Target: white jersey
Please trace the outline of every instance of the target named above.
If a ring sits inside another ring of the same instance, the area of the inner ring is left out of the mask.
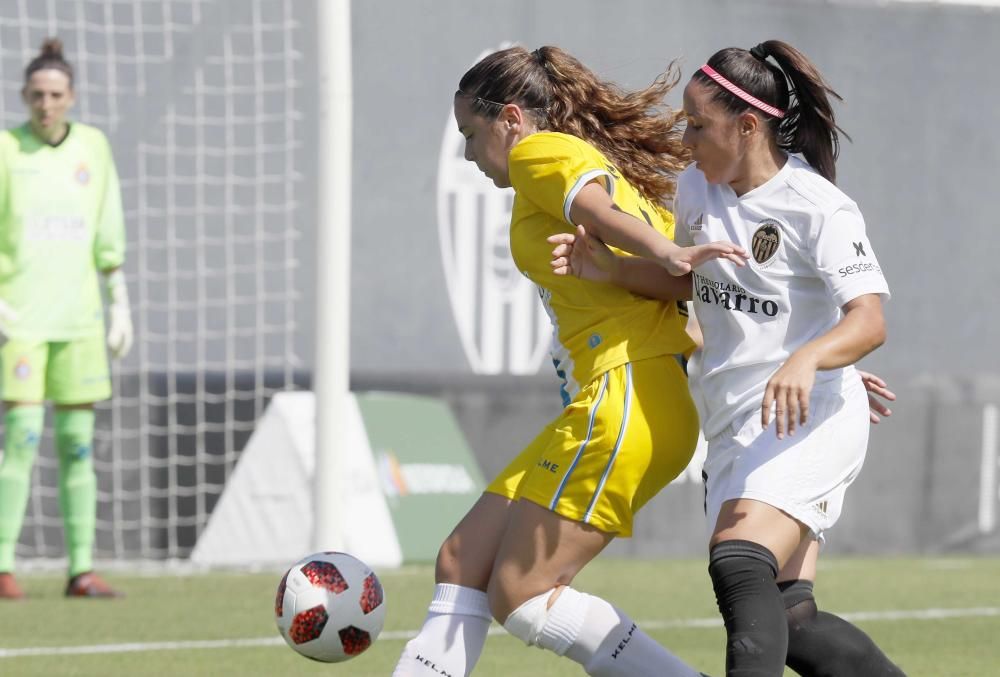
[[[705,338],[705,347],[695,353],[689,365],[691,384],[706,438],[715,437],[737,419],[761,405],[767,381],[795,350],[834,327],[842,317],[840,306],[864,294],[876,293],[888,300],[888,287],[865,231],[864,219],[854,202],[802,160],[793,155],[770,181],[739,197],[728,185],[709,184],[695,164],[687,168],[679,177],[675,204],[675,241],[683,246],[727,239],[744,247],[751,255],[745,267],[718,260],[701,265],[693,272],[693,295],[696,314]],[[814,392],[839,392],[846,378],[856,378],[853,367],[818,372]]]

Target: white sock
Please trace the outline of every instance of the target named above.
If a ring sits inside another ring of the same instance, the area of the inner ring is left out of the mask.
[[[466,677],[471,673],[481,655],[492,618],[489,609],[486,593],[476,589],[450,584],[438,584],[425,621],[417,636],[408,642],[393,673],[392,677],[419,677],[431,675],[438,677]]]
[[[511,615],[521,614],[531,629],[526,633],[532,635],[530,643],[567,657],[583,666],[588,675],[599,677],[699,677],[700,673],[686,664],[639,629],[629,617],[603,599],[565,587],[553,605],[541,617],[539,604],[547,604],[550,593],[529,600]],[[512,625],[509,617],[505,627]]]

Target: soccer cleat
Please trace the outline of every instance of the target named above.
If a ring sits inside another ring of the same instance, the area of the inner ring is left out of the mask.
[[[68,582],[64,595],[70,597],[114,598],[123,596],[123,594],[117,591],[95,573],[92,571],[74,575]]]
[[[15,581],[13,574],[6,572],[0,574],[0,599],[13,600],[24,600],[25,594]]]

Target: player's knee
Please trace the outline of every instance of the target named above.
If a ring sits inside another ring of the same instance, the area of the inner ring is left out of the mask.
[[[547,600],[553,591],[553,588],[540,595],[534,596],[531,591],[539,589],[538,580],[533,584],[519,575],[511,575],[503,571],[502,567],[495,567],[490,578],[486,589],[489,606],[494,619],[502,625],[506,623],[507,619],[520,607],[532,600],[544,596]]]
[[[40,405],[9,407],[3,417],[6,431],[3,457],[0,463],[0,472],[14,474],[30,471],[36,457],[44,426],[44,408]]]
[[[558,655],[564,655],[574,641],[588,609],[590,602],[589,596],[567,586],[562,586],[526,600],[510,613],[503,621],[504,628],[512,635],[531,646],[535,646],[552,651]],[[558,595],[553,602],[553,597],[558,590]]]
[[[437,583],[444,583],[485,590],[491,574],[492,566],[492,561],[474,552],[470,552],[468,547],[462,548],[461,539],[453,533],[442,544],[439,550],[435,566],[435,579]]]
[[[780,594],[775,583],[778,567],[775,557],[767,548],[749,541],[733,540],[720,543],[711,548],[709,570],[719,609],[728,630],[727,663],[737,667],[746,675],[781,674],[773,671],[783,668],[787,643],[787,624]]]
[[[94,434],[94,413],[92,409],[63,409],[57,411],[55,415],[54,428],[57,448],[59,453],[61,463],[68,465],[88,465],[91,460]]]
[[[444,541],[439,549],[436,561],[435,570],[436,582],[441,583],[455,583],[461,571],[460,560],[460,549],[453,534]]]
[[[552,592],[551,590],[527,600],[503,618],[496,612],[504,610],[494,607],[494,601],[491,596],[490,602],[491,610],[496,618],[510,634],[529,645],[536,645],[547,618],[548,612],[548,602]]]
[[[777,561],[773,554],[765,547],[753,542],[740,540],[729,540],[717,544],[710,550],[709,572],[719,603],[724,599],[731,602],[738,602],[755,596],[765,587],[774,588],[777,571]]]
[[[783,581],[778,583],[778,587],[781,592],[783,601],[790,630],[808,626],[816,619],[817,609],[813,592],[813,581],[798,579],[791,581]]]

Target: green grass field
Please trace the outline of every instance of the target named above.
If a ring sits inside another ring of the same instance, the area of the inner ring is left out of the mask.
[[[432,587],[431,567],[410,567],[380,573],[389,605],[385,634],[362,656],[342,665],[322,665],[299,657],[280,640],[272,618],[274,593],[280,575],[223,573],[182,576],[107,576],[127,593],[125,600],[66,600],[61,595],[63,578],[47,575],[20,577],[31,599],[21,603],[0,603],[0,676],[123,675],[312,675],[389,676],[406,638],[421,622]],[[984,677],[1000,673],[1000,558],[894,559],[828,559],[822,565],[816,592],[823,608],[851,615],[912,677]],[[699,669],[716,676],[723,676],[723,630],[718,622],[704,561],[696,560],[637,561],[606,558],[596,561],[579,577],[576,587],[611,599],[630,612],[649,633]],[[575,664],[518,643],[495,626],[476,674],[485,676],[538,675],[557,677],[584,674]]]

